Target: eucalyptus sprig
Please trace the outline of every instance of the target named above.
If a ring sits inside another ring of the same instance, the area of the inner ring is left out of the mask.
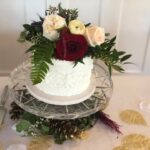
[[[62,8],[61,3],[59,3],[58,8],[58,15],[59,15],[64,18],[66,19],[66,22],[68,25],[69,21],[76,19],[77,19],[78,15],[78,9],[66,9]]]
[[[23,26],[24,30],[22,31],[18,40],[19,42],[23,42],[27,41],[33,43],[35,42],[33,40],[31,40],[40,34],[42,35],[43,34],[43,30],[42,26],[44,19],[43,18],[39,16],[40,21],[35,21],[30,24],[24,24]]]

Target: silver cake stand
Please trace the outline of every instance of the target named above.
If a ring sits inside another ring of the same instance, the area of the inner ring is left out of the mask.
[[[54,105],[43,102],[31,95],[28,90],[27,90],[25,81],[27,73],[31,68],[29,61],[26,61],[12,71],[10,78],[11,79],[10,84],[10,95],[11,97],[15,102],[19,106],[26,111],[41,117],[54,119],[58,119],[62,120],[67,119],[72,119],[85,117],[95,113],[100,110],[101,110],[105,109],[110,99],[112,94],[113,84],[107,69],[104,64],[95,63],[94,66],[94,71],[96,75],[96,89],[94,93],[91,97],[80,103],[72,105],[62,105],[64,106],[58,105]]]

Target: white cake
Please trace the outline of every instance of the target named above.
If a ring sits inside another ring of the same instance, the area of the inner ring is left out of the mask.
[[[43,92],[47,94],[59,96],[71,96],[80,94],[86,90],[89,86],[90,85],[91,77],[93,66],[93,60],[91,57],[87,57],[83,59],[84,64],[80,63],[78,63],[74,68],[74,62],[68,61],[59,60],[53,59],[53,65],[50,65],[49,68],[50,68],[48,73],[46,75],[45,79],[40,83],[36,85],[37,88]]]

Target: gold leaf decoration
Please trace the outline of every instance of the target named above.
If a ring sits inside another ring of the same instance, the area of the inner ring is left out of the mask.
[[[143,117],[140,113],[134,110],[125,110],[121,112],[120,115],[121,120],[125,122],[126,123],[131,124],[142,125],[146,125],[146,122]]]
[[[139,134],[131,134],[129,135],[128,135],[124,137],[123,136],[122,143],[123,145],[133,143],[138,143],[142,142],[142,143],[146,141],[149,141],[149,138],[143,135]]]
[[[3,150],[3,147],[1,143],[0,144],[0,150]]]
[[[150,138],[147,137],[143,135],[139,134],[131,134],[129,135],[128,135],[124,137],[123,138],[121,141],[121,146],[116,147],[112,150],[150,150]]]
[[[4,128],[4,124],[3,124],[1,125],[0,126],[0,130]]]
[[[86,131],[82,131],[81,133],[77,135],[77,138],[84,140],[88,138],[88,132]]]
[[[114,150],[130,150],[125,146],[119,146],[114,148],[112,149]]]
[[[42,136],[40,137],[36,137],[32,139],[28,146],[28,150],[48,150],[52,144],[52,139],[51,141],[50,137],[46,136]]]

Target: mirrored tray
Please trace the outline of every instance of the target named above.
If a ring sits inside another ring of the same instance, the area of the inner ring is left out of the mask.
[[[95,63],[94,66],[94,70],[96,78],[96,88],[94,93],[91,97],[84,101],[80,103],[72,105],[62,105],[64,106],[48,104],[40,101],[30,94],[25,85],[26,85],[26,77],[27,73],[31,67],[29,61],[26,61],[12,71],[10,78],[10,96],[16,103],[17,104],[26,111],[39,116],[47,118],[60,119],[72,119],[85,117],[105,108],[107,105],[109,101],[112,94],[113,84],[108,72],[104,64]]]

